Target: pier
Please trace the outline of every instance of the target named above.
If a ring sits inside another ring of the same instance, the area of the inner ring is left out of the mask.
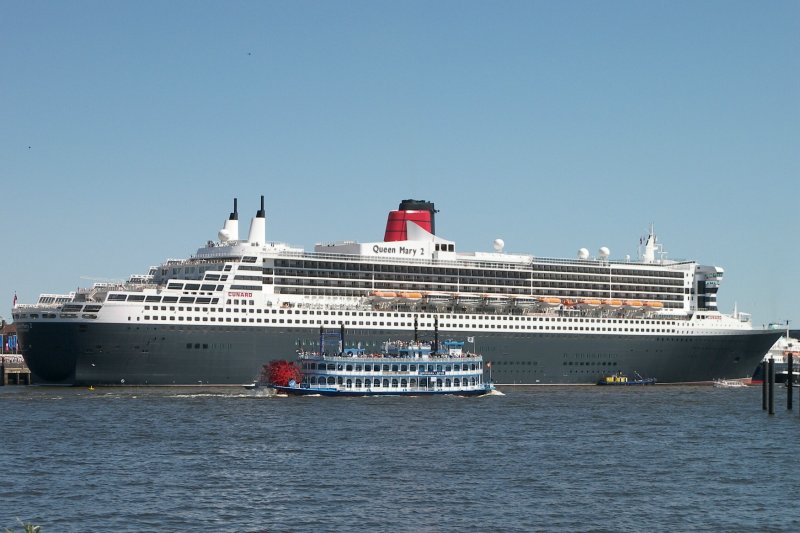
[[[31,385],[31,372],[25,364],[24,362],[10,361],[4,358],[0,364],[0,368],[2,376],[0,380],[0,385],[4,386],[9,385]]]

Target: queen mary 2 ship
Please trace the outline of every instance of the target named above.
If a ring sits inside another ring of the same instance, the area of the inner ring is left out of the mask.
[[[244,239],[239,236],[237,202],[215,241],[209,241],[188,259],[170,260],[122,283],[102,283],[64,295],[42,294],[36,304],[19,304],[12,310],[21,349],[36,383],[88,385],[213,385],[250,383],[269,360],[292,358],[295,352],[318,348],[324,329],[345,331],[334,352],[350,348],[376,348],[389,339],[424,337],[461,341],[491,364],[495,384],[595,384],[602,376],[618,372],[656,378],[659,383],[697,382],[748,376],[781,333],[773,330],[754,330],[747,314],[722,315],[717,309],[716,295],[724,270],[690,261],[666,261],[653,232],[640,242],[640,260],[612,260],[606,247],[595,258],[582,248],[575,260],[506,253],[499,238],[491,252],[460,252],[454,242],[436,235],[434,203],[406,199],[388,217],[384,238],[379,242],[317,244],[312,252],[266,239],[264,197]]]

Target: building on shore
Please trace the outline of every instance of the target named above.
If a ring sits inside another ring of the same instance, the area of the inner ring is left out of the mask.
[[[16,327],[14,323],[8,324],[3,319],[0,323],[0,354],[4,355],[9,354],[19,354],[18,348]]]

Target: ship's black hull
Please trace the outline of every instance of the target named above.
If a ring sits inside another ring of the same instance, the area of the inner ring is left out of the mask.
[[[293,359],[297,348],[317,348],[320,330],[313,328],[174,326],[65,322],[31,322],[19,325],[18,332],[21,350],[37,384],[91,385],[232,385],[253,382],[265,362],[277,359]],[[781,333],[771,331],[753,331],[702,336],[676,335],[604,335],[479,332],[473,349],[492,363],[492,378],[495,384],[594,384],[604,375],[619,372],[656,378],[659,383],[700,382],[748,376]],[[347,346],[360,342],[367,346],[377,346],[388,339],[406,339],[411,337],[408,331],[384,330],[348,330]],[[441,330],[439,338],[463,340],[477,332]]]

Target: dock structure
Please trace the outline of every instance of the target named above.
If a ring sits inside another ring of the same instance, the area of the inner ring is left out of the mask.
[[[3,358],[0,368],[2,376],[0,380],[0,385],[4,386],[9,385],[31,385],[31,372],[24,362],[10,361]]]

